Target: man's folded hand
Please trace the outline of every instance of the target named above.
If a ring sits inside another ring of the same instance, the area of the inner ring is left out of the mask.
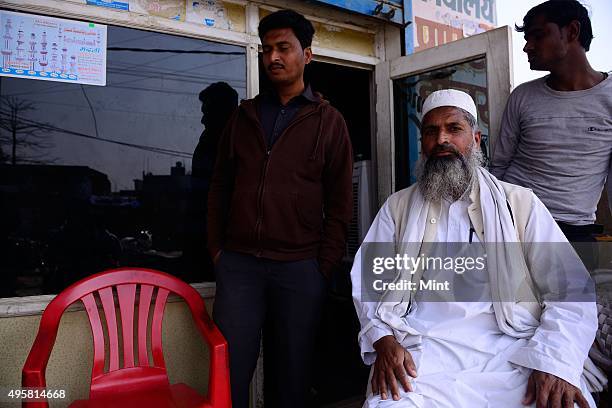
[[[582,394],[580,390],[571,384],[551,374],[536,370],[534,370],[528,379],[527,391],[523,400],[523,405],[531,405],[536,400],[536,408],[574,408],[574,401],[581,408],[589,408],[588,403]]]
[[[381,395],[381,399],[386,400],[389,392],[391,393],[393,400],[399,400],[399,394],[398,381],[406,392],[412,391],[408,376],[417,377],[416,367],[410,353],[401,346],[397,341],[394,336],[389,335],[381,338],[373,344],[377,354],[374,366],[374,370],[371,382],[373,393]]]

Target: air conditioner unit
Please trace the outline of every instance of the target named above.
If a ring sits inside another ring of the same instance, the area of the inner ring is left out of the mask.
[[[352,182],[353,200],[353,212],[352,219],[349,225],[347,238],[345,260],[352,262],[358,249],[366,235],[374,217],[374,213],[372,191],[372,184],[371,160],[362,160],[354,163]]]

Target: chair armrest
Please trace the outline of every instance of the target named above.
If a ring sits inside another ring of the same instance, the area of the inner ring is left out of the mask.
[[[22,370],[22,387],[37,388],[46,388],[46,383],[45,372],[50,355],[54,345],[59,325],[59,321],[53,323],[49,323],[49,319],[45,320],[43,315],[38,333]],[[23,402],[22,408],[48,408],[48,401],[42,402]]]
[[[195,320],[197,328],[209,347],[210,360],[209,373],[208,398],[212,406],[217,407],[225,406],[231,408],[231,398],[230,379],[228,347],[227,343],[220,331],[214,324],[208,315],[206,311],[203,311],[204,316]]]

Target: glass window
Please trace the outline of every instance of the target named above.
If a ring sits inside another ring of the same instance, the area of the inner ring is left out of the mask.
[[[171,273],[191,282],[213,279],[205,247],[206,177],[193,177],[192,167],[208,168],[210,163],[191,163],[198,141],[201,149],[212,153],[214,141],[205,137],[200,92],[213,83],[225,82],[237,92],[236,99],[246,97],[246,57],[245,48],[195,39],[125,28],[108,26],[107,85],[103,87],[34,80],[0,77],[0,251],[3,261],[0,267],[0,297],[56,293],[80,278],[111,267],[120,266],[151,267]],[[204,103],[220,105],[219,99],[209,96]]]
[[[483,57],[466,62],[436,69],[415,75],[408,76],[394,81],[393,86],[394,98],[395,120],[396,191],[406,187],[415,182],[414,166],[420,154],[420,122],[423,102],[433,91],[451,88],[461,90],[470,94],[476,103],[478,111],[478,125],[482,133],[481,148],[487,163],[489,156],[489,111],[487,95],[486,59]]]

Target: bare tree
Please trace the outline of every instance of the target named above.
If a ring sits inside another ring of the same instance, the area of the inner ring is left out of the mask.
[[[0,129],[9,134],[0,134],[0,161],[5,162],[10,158],[11,164],[23,163],[36,164],[51,163],[56,160],[48,158],[48,153],[44,151],[54,146],[44,134],[50,132],[50,129],[43,124],[29,120],[23,116],[29,112],[37,110],[36,105],[32,102],[21,100],[15,97],[2,97],[0,101]],[[2,146],[10,146],[10,155],[4,152]]]

